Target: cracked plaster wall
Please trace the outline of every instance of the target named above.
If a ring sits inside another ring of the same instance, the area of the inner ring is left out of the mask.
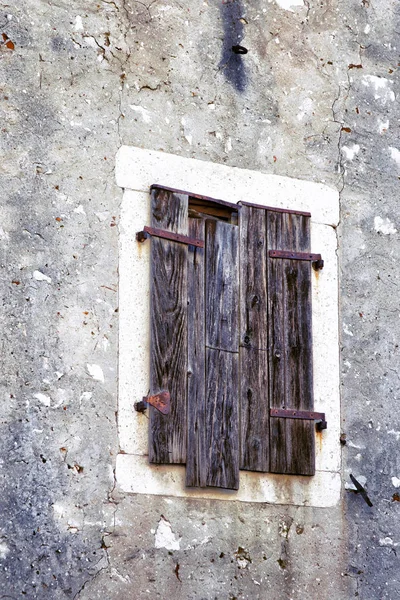
[[[399,391],[398,361],[399,313],[397,300],[399,241],[396,200],[400,173],[398,126],[399,9],[395,0],[331,0],[238,2],[241,11],[236,40],[250,50],[241,60],[242,83],[235,87],[234,68],[222,61],[227,27],[220,0],[144,1],[21,0],[0,3],[0,106],[2,121],[2,220],[2,354],[0,552],[0,597],[29,599],[166,598],[194,599],[275,598],[393,599],[397,597],[397,546],[400,540],[398,491],[400,422],[396,408]],[[341,191],[341,290],[343,431],[347,434],[343,473],[364,476],[374,505],[371,510],[358,495],[344,491],[342,506],[324,510],[122,495],[114,486],[113,472],[118,446],[116,428],[117,390],[118,265],[117,244],[121,191],[114,183],[114,157],[121,143],[326,183]],[[161,522],[170,541],[171,548],[155,546]]]

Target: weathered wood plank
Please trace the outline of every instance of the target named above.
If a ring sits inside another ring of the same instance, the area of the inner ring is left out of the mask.
[[[239,386],[239,364],[238,355],[239,333],[239,305],[238,227],[227,223],[213,220],[206,220],[206,254],[205,269],[206,291],[206,385],[207,442],[208,462],[207,485],[232,489],[238,489],[239,481],[239,412],[238,408]]]
[[[149,462],[160,464],[177,463],[186,463],[187,373],[187,261],[188,249],[186,245],[154,237],[151,242],[151,363],[150,376],[151,394],[156,394],[163,390],[169,390],[171,397],[171,413],[164,416],[154,408],[150,407]],[[187,235],[188,231],[188,196],[159,189],[153,189],[151,200],[151,226]]]
[[[239,373],[238,354],[206,348],[206,393],[208,466],[207,485],[229,489],[238,489],[239,485],[239,425],[238,402],[238,381]]]
[[[266,252],[266,211],[243,205],[240,216],[240,296],[240,345],[251,348],[264,349],[268,348],[267,305],[267,275]]]
[[[240,469],[269,472],[269,432],[268,346],[267,290],[266,233],[266,210],[242,205],[240,219],[240,364]]]
[[[221,221],[206,220],[206,264],[205,268],[207,317],[206,326],[206,345],[212,348],[225,350],[237,353],[239,336],[238,318],[239,314],[238,303],[239,286],[238,281],[238,227]]]
[[[269,258],[268,263],[269,291],[270,371],[270,406],[276,408],[294,408],[306,410],[313,410],[312,351],[311,306],[311,265],[306,261]],[[271,444],[271,471],[279,473],[313,475],[315,471],[315,422],[283,418],[270,418]],[[267,213],[268,231],[268,249],[310,252],[310,218],[305,216],[285,213],[280,215],[271,211]]]
[[[269,425],[268,372],[268,351],[241,347],[240,354],[240,469],[244,470],[269,472]]]
[[[188,251],[188,406],[186,480],[186,487],[205,487],[207,483],[207,463],[206,440],[205,381],[205,314],[204,297],[205,293],[204,284],[204,249],[189,246]],[[205,221],[201,218],[189,218],[189,236],[199,239],[204,239],[205,233]]]

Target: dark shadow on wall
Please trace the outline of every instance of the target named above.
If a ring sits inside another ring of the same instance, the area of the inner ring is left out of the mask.
[[[244,29],[243,24],[240,20],[244,11],[242,0],[219,0],[220,4],[220,11],[223,24],[224,33],[222,55],[219,67],[223,72],[225,77],[233,86],[237,91],[241,92],[245,91],[247,84],[247,78],[243,55],[235,53],[231,48],[240,44],[244,36]]]

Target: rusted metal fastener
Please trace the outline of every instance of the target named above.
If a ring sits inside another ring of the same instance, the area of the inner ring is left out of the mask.
[[[313,262],[312,263],[313,268],[317,271],[323,269],[324,265],[324,261],[321,259],[319,259]]]
[[[287,259],[296,260],[302,260],[311,261],[312,265],[315,270],[319,270],[323,268],[324,262],[320,254],[301,252],[288,251],[276,250],[269,250],[269,258]]]
[[[287,418],[307,420],[312,420],[316,421],[316,425],[317,431],[321,431],[327,428],[327,422],[325,419],[325,413],[322,413],[314,411],[309,411],[293,409],[286,409],[270,408],[270,416],[273,417]]]
[[[134,403],[134,408],[137,412],[144,413],[146,410],[149,404],[155,408],[160,412],[165,415],[169,414],[171,406],[170,399],[170,393],[164,390],[155,395],[149,395],[145,397],[141,401]]]
[[[248,49],[240,45],[235,45],[233,46],[232,47],[232,51],[236,54],[241,54],[243,55],[248,53]]]
[[[356,493],[359,493],[367,504],[367,505],[371,507],[374,505],[373,504],[368,496],[366,491],[365,489],[357,479],[351,474],[350,473],[350,478],[352,482],[356,489]]]
[[[162,238],[184,244],[199,247],[204,247],[204,240],[201,240],[183,235],[163,230],[156,228],[145,226],[143,230],[136,233],[136,238],[138,242],[143,242],[151,236]]]

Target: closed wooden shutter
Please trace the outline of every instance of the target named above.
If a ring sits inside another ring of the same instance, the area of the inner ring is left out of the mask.
[[[267,233],[266,210],[243,205],[240,214],[240,373],[240,406],[241,426],[240,469],[265,472],[269,471],[269,421],[268,326],[267,263]]]
[[[187,379],[187,366],[188,362],[187,343],[187,286],[188,246],[158,237],[153,237],[151,248],[151,363],[150,374],[151,396],[165,390],[169,392],[171,397],[171,413],[164,415],[154,408],[150,407],[150,424],[149,457],[150,462],[159,464],[186,463]],[[157,188],[153,188],[151,196],[151,226],[170,232],[188,235],[188,196]]]
[[[239,383],[239,312],[238,297],[239,279],[238,256],[238,226],[200,213],[195,218],[188,216],[188,195],[156,187],[152,189],[151,226],[166,232],[188,235],[192,238],[205,240],[205,249],[158,237],[152,237],[151,263],[151,395],[167,390],[171,397],[171,412],[167,415],[150,408],[150,462],[159,464],[186,463],[186,485],[191,486],[210,486],[237,489],[239,485],[239,409],[238,405]]]
[[[239,485],[239,433],[238,382],[239,378],[238,359],[238,245],[238,228],[231,224],[216,220],[209,220],[205,217],[191,220],[190,230],[199,234],[204,233],[205,252],[189,246],[190,279],[189,292],[190,319],[188,335],[189,345],[188,445],[187,453],[186,486],[208,486],[237,489]]]
[[[168,391],[171,397],[171,413],[165,416],[152,408],[150,416],[150,461],[159,464],[186,463],[186,486],[211,486],[233,489],[239,488],[239,470],[308,475],[314,474],[314,421],[270,415],[270,409],[313,410],[311,305],[311,261],[271,256],[270,251],[310,252],[310,215],[245,204],[240,207],[239,227],[221,202],[210,209],[206,201],[196,200],[196,210],[190,207],[193,197],[189,194],[155,187],[152,191],[152,227],[205,241],[203,247],[156,237],[152,239],[151,262],[151,394]]]
[[[293,260],[286,258],[268,258],[268,319],[269,323],[270,407],[276,408],[312,411],[313,407],[312,331],[311,320],[311,262],[306,260]],[[311,420],[271,417],[270,425],[271,472],[304,475],[313,475],[315,471],[315,422]],[[267,211],[268,249],[303,252],[310,252],[310,216],[301,214]]]

